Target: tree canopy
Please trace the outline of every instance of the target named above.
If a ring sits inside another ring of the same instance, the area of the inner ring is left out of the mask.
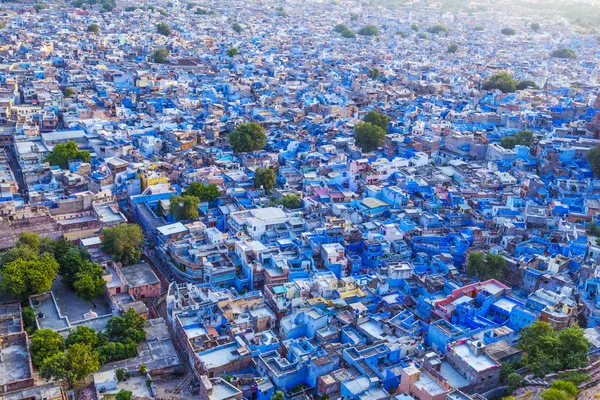
[[[227,55],[230,57],[234,57],[239,54],[239,53],[238,49],[234,47],[235,48],[231,48],[227,51]]]
[[[255,188],[262,188],[266,191],[269,191],[275,187],[276,177],[274,170],[270,168],[257,168],[254,175],[254,184]]]
[[[579,393],[578,388],[571,382],[566,381],[562,380],[558,380],[552,383],[550,388],[540,393],[540,398],[543,400],[571,400],[576,398]]]
[[[236,127],[234,131],[230,133],[228,137],[231,147],[236,153],[240,153],[260,150],[263,149],[266,144],[266,135],[262,126],[257,123],[253,122],[251,123],[245,123]]]
[[[537,376],[543,376],[556,371],[560,370],[580,368],[586,366],[588,362],[587,357],[590,345],[584,335],[584,331],[580,328],[576,326],[566,328],[557,333],[550,324],[544,321],[539,320],[534,323],[524,328],[521,332],[521,337],[519,343],[520,348],[525,352],[525,361],[530,370]]]
[[[454,43],[453,43],[449,45],[447,49],[447,53],[454,54],[458,51],[458,45]]]
[[[440,34],[444,33],[444,34],[448,32],[448,29],[442,25],[438,24],[437,24],[433,26],[432,26],[427,29],[427,33],[428,32],[432,34]]]
[[[30,350],[32,363],[37,366],[41,366],[44,360],[60,352],[64,349],[64,339],[59,333],[51,329],[40,329],[32,334],[30,344]]]
[[[237,23],[234,23],[232,27],[233,30],[238,33],[242,32],[243,28],[241,24]]]
[[[467,266],[467,273],[473,276],[477,276],[479,280],[483,281],[491,279],[502,279],[506,272],[506,260],[500,255],[496,255],[489,253],[475,252],[471,252],[468,257]]]
[[[517,145],[522,145],[530,147],[534,144],[534,136],[532,131],[525,130],[527,131],[521,131],[513,135],[507,136],[500,138],[500,145],[507,149],[513,149]]]
[[[57,353],[50,357],[45,359],[40,369],[40,374],[44,379],[60,381],[64,381],[71,388],[78,382],[97,370],[100,365],[97,353],[90,348],[90,346],[80,343],[75,343],[64,352]]]
[[[597,178],[600,178],[600,145],[592,148],[587,152],[587,160],[591,167],[591,169],[594,174]]]
[[[355,32],[349,29],[348,29],[341,32],[342,37],[347,38],[356,38],[356,36]]]
[[[10,295],[24,300],[34,294],[38,294],[50,290],[54,279],[58,270],[58,263],[50,254],[45,254],[37,258],[30,260],[19,258],[11,262],[4,265],[0,272],[1,286],[4,292]]]
[[[114,227],[103,229],[102,249],[113,257],[114,260],[120,262],[124,265],[129,265],[138,262],[141,253],[140,249],[144,238],[141,228],[135,224],[121,224]]]
[[[145,318],[137,314],[134,309],[130,308],[121,316],[111,318],[108,322],[106,328],[107,335],[110,340],[125,343],[130,342],[137,343],[145,339],[146,335],[144,330],[145,322]]]
[[[133,396],[133,394],[132,392],[128,390],[122,389],[117,394],[115,398],[115,400],[131,400]]]
[[[341,23],[335,26],[333,30],[338,33],[342,33],[344,31],[350,29],[345,24]]]
[[[365,26],[359,30],[358,34],[364,36],[378,36],[380,33],[379,29],[376,26],[372,25],[367,25]]]
[[[368,122],[379,127],[388,132],[389,128],[389,123],[391,119],[387,115],[373,111],[369,111],[366,115],[363,120],[364,122]]]
[[[569,48],[562,48],[555,50],[551,53],[553,58],[568,59],[574,59],[578,58],[574,50]]]
[[[517,83],[509,73],[505,72],[501,72],[494,75],[483,85],[483,90],[492,90],[497,89],[505,93],[511,93],[516,91]]]
[[[195,196],[185,195],[183,196],[175,196],[171,197],[170,202],[170,207],[169,211],[173,216],[175,220],[193,220],[199,217],[198,208],[201,199]]]
[[[541,29],[540,23],[534,22],[530,24],[530,28],[536,33]]]
[[[368,72],[370,78],[374,80],[375,80],[379,77],[381,73],[379,69],[375,68],[370,68]]]
[[[184,196],[194,196],[200,199],[200,201],[213,202],[218,199],[221,195],[217,185],[215,184],[204,185],[203,183],[197,182],[192,182],[190,185],[183,193]]]
[[[356,145],[361,148],[362,152],[369,152],[375,150],[383,144],[385,140],[386,132],[384,129],[377,125],[375,125],[370,122],[360,122],[355,128],[355,133],[354,137]]]
[[[280,200],[274,203],[283,205],[286,208],[291,210],[296,209],[298,209],[302,207],[303,203],[300,197],[296,195],[291,194],[287,194],[289,195],[286,195]]]
[[[61,143],[57,144],[51,152],[47,156],[45,160],[47,162],[52,166],[59,166],[64,169],[68,168],[68,162],[71,160],[78,159],[84,162],[89,162],[90,158],[90,153],[84,150],[80,151],[77,145],[74,141],[68,141],[68,143]]]
[[[171,29],[166,23],[162,22],[161,22],[157,24],[156,28],[158,33],[164,36],[169,36],[171,33]]]
[[[75,275],[75,281],[73,287],[78,297],[79,297],[93,304],[93,299],[104,294],[104,289],[106,282],[103,278],[104,271],[97,263],[90,263],[85,265],[87,267]]]
[[[151,58],[154,63],[158,63],[160,64],[165,63],[168,58],[169,58],[170,54],[169,50],[165,48],[160,48],[153,51]]]
[[[516,90],[522,90],[530,88],[536,89],[540,89],[539,88],[536,84],[536,83],[531,80],[521,80],[523,81],[519,81],[516,87]]]
[[[503,28],[501,31],[501,32],[503,35],[512,36],[516,34],[516,30],[512,28]]]
[[[87,31],[93,33],[98,33],[100,29],[100,26],[98,24],[92,23],[93,24],[89,24],[87,28]]]

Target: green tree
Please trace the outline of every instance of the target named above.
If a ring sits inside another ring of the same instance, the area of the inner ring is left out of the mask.
[[[57,144],[51,152],[47,156],[45,160],[47,162],[52,166],[59,166],[64,169],[68,168],[68,164],[69,160],[78,159],[84,162],[89,162],[90,158],[90,153],[84,150],[82,151],[78,150],[77,144],[73,141],[69,141],[67,144],[61,143]]]
[[[146,374],[147,372],[147,368],[146,364],[141,364],[139,371],[142,374]]]
[[[165,48],[160,48],[153,51],[151,58],[154,63],[158,63],[160,64],[165,63],[168,58],[169,58],[170,54],[169,50]]]
[[[120,262],[124,265],[129,265],[138,262],[141,255],[141,247],[144,238],[140,227],[135,224],[121,224],[114,227],[103,229],[102,249],[113,257],[114,260]]]
[[[541,27],[539,23],[535,22],[534,22],[532,23],[531,23],[530,27],[536,34],[540,29]]]
[[[92,373],[97,371],[99,367],[99,363],[98,354],[87,345],[80,343],[76,343],[67,349],[64,353],[60,352],[44,360],[40,369],[40,374],[44,379],[51,380],[62,380],[71,388],[78,382]]]
[[[160,23],[158,23],[156,27],[158,33],[164,36],[169,36],[171,33],[171,29],[166,23],[162,22]]]
[[[58,264],[52,256],[46,254],[41,257],[33,260],[18,259],[7,264],[0,270],[1,287],[6,294],[25,300],[31,295],[41,293],[50,290],[58,269]]]
[[[587,160],[591,167],[591,169],[594,174],[597,178],[600,178],[600,145],[592,148],[588,151],[586,156]]]
[[[102,364],[131,358],[137,356],[137,347],[136,343],[129,341],[125,344],[120,342],[109,342],[102,345],[98,348],[99,359]]]
[[[42,3],[38,3],[33,6],[33,7],[35,11],[39,13],[40,10],[45,9],[48,7],[44,4]]]
[[[227,55],[230,57],[234,57],[238,55],[239,53],[238,49],[234,47],[235,48],[231,48],[227,51]]]
[[[58,259],[59,268],[58,271],[61,276],[63,283],[73,289],[77,274],[88,269],[91,269],[91,262],[87,260],[83,249],[73,246],[69,246],[65,253],[61,255]]]
[[[584,367],[588,364],[588,360],[587,356],[589,352],[590,344],[584,335],[584,331],[575,325],[562,330],[558,334],[559,345],[558,352],[558,359],[561,361],[563,369],[571,369]]]
[[[29,335],[33,334],[37,329],[36,319],[37,315],[36,310],[32,307],[29,306],[22,308],[21,313],[22,311],[22,316],[24,327],[26,331]]]
[[[67,348],[77,343],[86,345],[93,349],[97,347],[101,341],[98,335],[94,329],[87,326],[79,325],[75,330],[71,332],[65,341],[65,344]]]
[[[18,246],[7,250],[1,254],[0,259],[2,265],[5,265],[19,259],[31,261],[29,260],[36,260],[38,257],[38,253],[33,249],[27,246]]]
[[[523,90],[528,88],[539,89],[539,87],[533,81],[529,80],[522,80],[524,81],[519,81],[516,87],[516,90]]]
[[[499,142],[501,146],[507,149],[513,149],[517,145],[522,145],[530,147],[534,144],[534,137],[532,131],[521,131],[514,135],[502,137]]]
[[[281,391],[276,391],[272,397],[271,396],[271,400],[285,400],[285,396],[283,392]]]
[[[24,232],[19,235],[17,241],[16,246],[20,247],[21,246],[26,246],[32,249],[33,251],[38,252],[40,248],[40,240],[39,235],[31,232]]]
[[[483,281],[491,279],[502,279],[506,272],[506,261],[502,256],[489,253],[484,255],[482,252],[470,252],[467,263],[467,273],[470,275],[477,276],[479,280]]]
[[[257,123],[251,122],[253,123],[245,123],[236,127],[234,131],[229,134],[228,138],[231,146],[235,153],[240,153],[261,150],[266,144],[266,135],[264,129]]]
[[[199,197],[193,196],[183,195],[185,196],[175,196],[171,197],[170,202],[170,212],[173,216],[175,220],[193,220],[199,217],[198,208],[200,201]]]
[[[241,33],[243,29],[242,25],[241,25],[238,23],[234,23],[232,27],[233,30],[238,33]]]
[[[555,50],[551,53],[553,58],[568,59],[574,59],[578,58],[574,50],[569,48],[562,48],[560,49]]]
[[[64,97],[69,98],[73,96],[74,94],[74,89],[70,88],[71,87],[66,87],[65,89],[64,87],[63,93]]]
[[[36,366],[40,367],[45,359],[61,352],[64,348],[64,339],[60,334],[50,329],[40,329],[32,334],[30,344],[30,351],[32,362]]]
[[[368,72],[370,78],[374,80],[376,80],[380,75],[381,74],[379,69],[375,68],[370,68]]]
[[[200,201],[213,202],[217,200],[221,195],[217,185],[213,184],[205,185],[199,182],[192,182],[182,195],[187,196],[192,196],[199,197]]]
[[[447,49],[447,53],[455,54],[458,50],[458,45],[454,43],[453,43],[449,45]]]
[[[374,125],[378,126],[387,132],[388,132],[389,128],[389,124],[391,119],[386,115],[375,111],[369,111],[366,115],[363,120],[364,122],[368,122]]]
[[[482,26],[478,26],[480,25],[476,26],[472,29],[477,32],[481,32],[485,30],[486,29]]]
[[[125,377],[125,370],[121,368],[119,368],[115,371],[116,379],[119,381],[123,381]]]
[[[104,272],[100,265],[91,262],[90,268],[76,274],[75,281],[73,286],[77,296],[91,303],[95,306],[93,299],[103,294],[106,283],[102,276],[103,276]]]
[[[483,90],[492,90],[497,89],[505,93],[511,93],[516,91],[517,83],[508,72],[501,72],[494,75],[483,85]]]
[[[573,398],[577,396],[579,392],[578,388],[571,382],[566,381],[562,380],[555,380],[551,386],[552,389],[556,389],[561,391],[565,393],[569,398]]]
[[[514,373],[512,373],[508,375],[507,380],[507,392],[511,394],[521,385],[523,379],[520,374]]]
[[[284,196],[282,200],[281,201],[282,205],[288,209],[292,210],[293,209],[298,209],[302,207],[302,201],[299,197],[295,195],[290,194],[285,196]]]
[[[133,395],[131,391],[123,389],[117,393],[117,394],[115,398],[117,400],[131,400]]]
[[[97,33],[99,32],[100,26],[98,24],[92,23],[93,24],[89,24],[87,28],[87,31],[93,33]]]
[[[442,25],[438,24],[427,29],[427,33],[428,32],[432,34],[445,34],[448,32],[447,28]]]
[[[542,321],[538,321],[522,329],[519,345],[526,355],[525,359],[528,367],[536,376],[543,376],[561,369],[571,369],[583,367],[588,363],[587,356],[589,349],[589,342],[585,339],[583,331],[581,328],[574,326],[566,329],[557,334],[549,323]]]
[[[563,392],[557,389],[550,388],[540,393],[540,398],[543,400],[569,400],[569,397]]]
[[[349,29],[348,29],[341,32],[342,37],[347,38],[356,38],[356,36],[355,32]]]
[[[358,34],[364,36],[377,36],[381,33],[380,32],[376,26],[372,25],[367,25],[365,26],[359,30]]]
[[[262,187],[265,191],[269,191],[275,187],[276,177],[275,172],[270,168],[257,168],[254,174],[254,185],[257,189]]]
[[[107,335],[110,340],[125,343],[127,342],[136,343],[143,341],[147,335],[144,330],[145,324],[145,318],[137,314],[134,310],[130,308],[121,316],[113,317],[107,322],[106,331]]]
[[[503,28],[501,31],[501,32],[503,35],[512,36],[516,34],[516,30],[512,28]]]
[[[418,32],[420,29],[419,25],[418,25],[414,23],[411,26],[411,30],[414,30],[412,31]]]
[[[348,26],[344,25],[346,24],[338,24],[334,27],[334,31],[338,33],[341,33],[345,31],[345,30],[349,30]]]
[[[354,137],[356,145],[361,148],[362,152],[369,152],[375,150],[379,147],[383,145],[384,141],[385,141],[386,131],[382,128],[369,122],[360,122],[355,128],[355,133]]]

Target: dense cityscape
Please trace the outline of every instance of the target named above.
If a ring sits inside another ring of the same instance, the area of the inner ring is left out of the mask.
[[[600,399],[600,5],[591,1],[329,0],[133,1],[125,0],[1,0],[0,13],[0,400],[120,400],[145,399],[256,400],[533,400]]]

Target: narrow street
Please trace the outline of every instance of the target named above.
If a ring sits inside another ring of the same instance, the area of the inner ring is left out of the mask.
[[[22,170],[17,161],[14,152],[13,148],[5,150],[7,155],[9,163],[19,187],[19,193],[27,203],[28,199],[28,192],[27,192]]]

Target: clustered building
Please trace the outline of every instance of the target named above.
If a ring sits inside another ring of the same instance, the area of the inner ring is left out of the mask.
[[[188,5],[178,1],[148,7],[124,4],[101,14],[100,3],[78,8],[67,3],[36,10],[29,2],[2,3],[0,59],[0,248],[11,248],[22,231],[80,242],[105,269],[107,307],[83,314],[48,292],[31,298],[40,326],[66,333],[81,324],[101,330],[109,318],[131,307],[147,317],[147,338],[137,358],[105,367],[93,375],[97,394],[117,391],[116,367],[135,371],[144,363],[153,375],[191,370],[201,399],[269,399],[279,390],[289,398],[310,394],[349,399],[480,399],[502,386],[501,363],[520,359],[519,330],[541,319],[560,329],[582,322],[591,345],[590,361],[600,355],[600,246],[591,227],[600,225],[600,180],[595,178],[585,155],[600,142],[600,102],[596,37],[575,32],[557,17],[538,33],[522,27],[534,20],[514,5],[514,15],[486,10],[441,13],[424,5],[389,10],[360,3],[287,1],[280,6],[238,0]],[[56,387],[33,389],[32,366],[27,356],[28,340],[19,318],[20,305],[11,302],[0,309],[2,368],[15,371],[1,379],[0,394],[18,389],[59,399]],[[129,221],[143,227],[146,257],[154,263],[123,267],[98,250],[102,229]],[[214,201],[200,203],[196,220],[177,220],[170,211],[171,198],[180,195],[194,182],[217,186],[220,196]],[[384,144],[366,153],[355,144],[354,129],[371,110],[390,117]],[[258,122],[268,134],[265,148],[254,152],[234,153],[226,136],[244,122]],[[465,272],[470,252],[492,253],[506,260],[504,277],[479,281]],[[502,70],[535,85],[509,94],[482,88],[489,78]],[[90,161],[72,159],[66,168],[45,162],[55,146],[72,142],[90,153]],[[378,37],[344,38],[332,30],[340,22],[356,30],[369,23],[381,29]],[[276,186],[269,190],[253,185],[258,167],[276,170]],[[575,61],[551,58],[552,50],[569,45],[579,55]],[[502,139],[530,130],[531,142],[502,147]],[[155,318],[147,300],[160,297],[165,319]],[[301,199],[301,207],[288,210],[280,200],[290,195]],[[436,23],[449,27],[446,35],[423,33]],[[165,64],[152,62],[156,49],[169,50]],[[166,22],[173,30],[167,37],[156,32],[156,23]],[[137,393],[144,398],[156,396],[154,385]],[[517,35],[502,36],[501,28],[515,26]],[[99,33],[85,32],[89,24],[99,24]],[[231,47],[239,50],[237,57],[226,54]],[[445,50],[455,42],[457,55]]]

